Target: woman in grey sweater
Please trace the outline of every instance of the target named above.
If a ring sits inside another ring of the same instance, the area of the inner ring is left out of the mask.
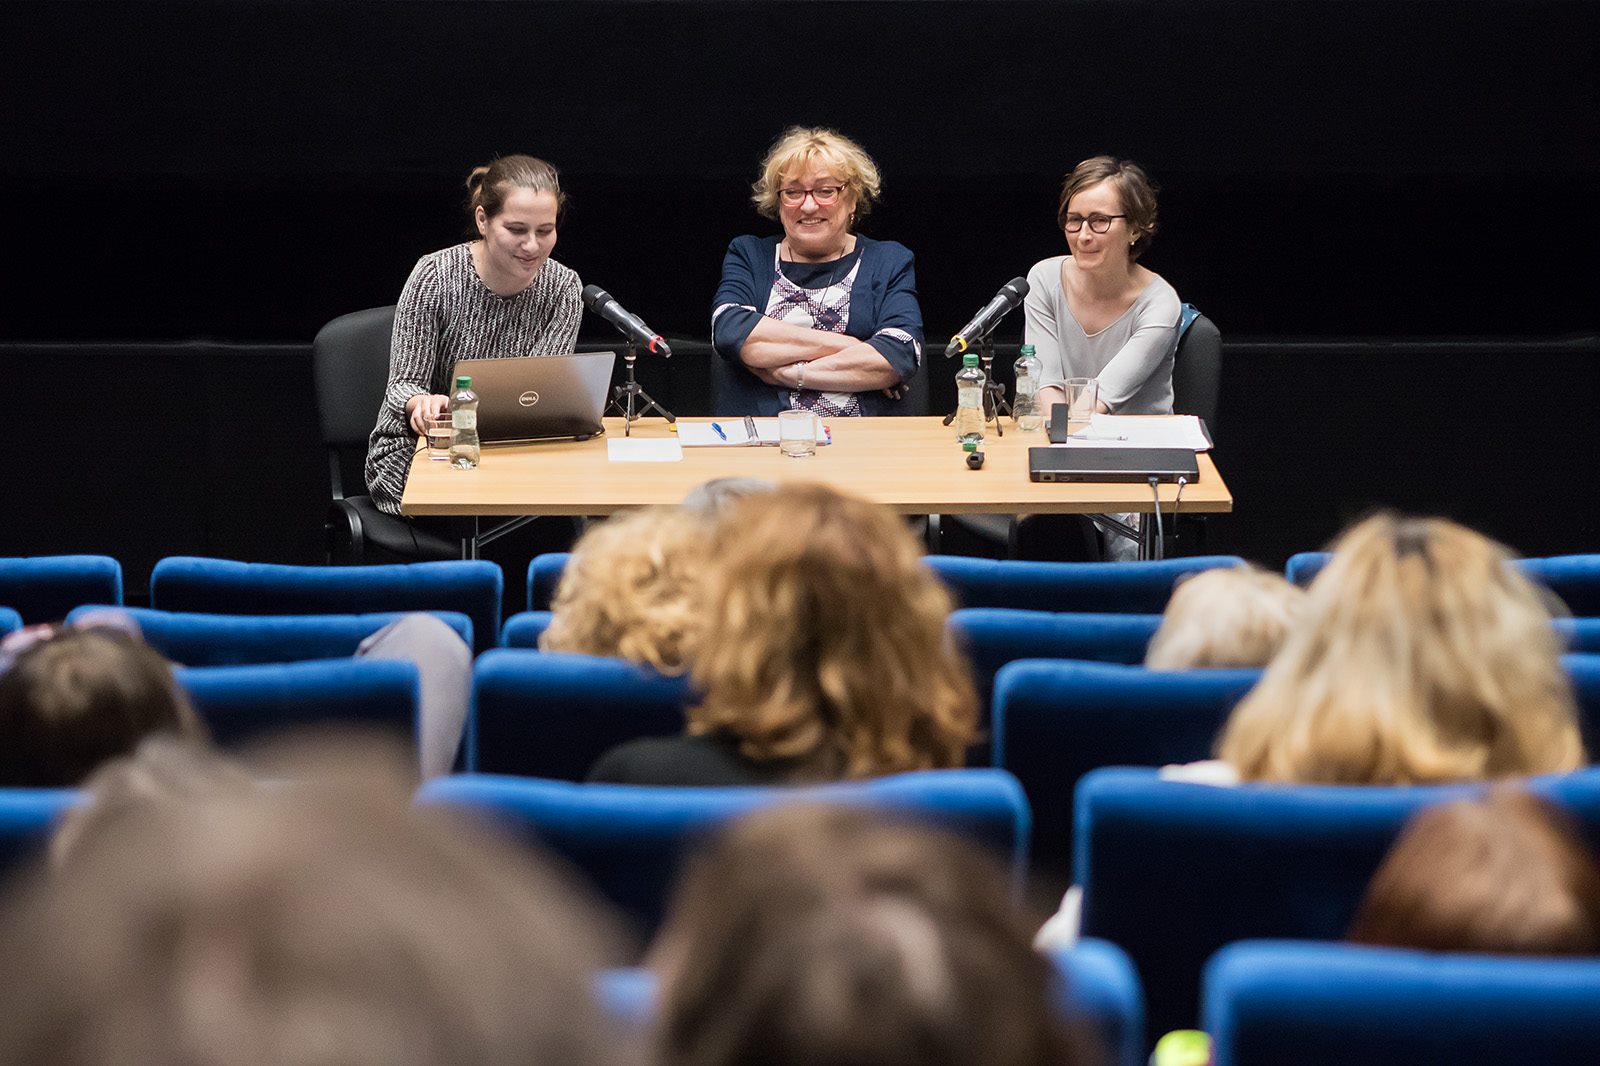
[[[389,381],[370,442],[365,471],[369,492],[380,509],[397,516],[416,442],[429,420],[447,411],[449,385],[459,362],[476,358],[568,354],[574,350],[582,311],[579,275],[549,257],[557,241],[557,225],[563,198],[556,169],[545,161],[524,155],[509,155],[474,169],[467,179],[469,213],[480,238],[421,257],[400,295],[392,338]]]
[[[1065,400],[1061,384],[1067,378],[1097,378],[1099,411],[1132,414],[1171,414],[1173,402],[1171,379],[1181,303],[1172,285],[1136,262],[1152,241],[1158,224],[1155,191],[1143,170],[1132,162],[1099,155],[1080,163],[1065,180],[1058,214],[1071,254],[1042,260],[1029,271],[1030,290],[1024,305],[1027,341],[1034,345],[1043,370],[1038,398],[1044,410]]]

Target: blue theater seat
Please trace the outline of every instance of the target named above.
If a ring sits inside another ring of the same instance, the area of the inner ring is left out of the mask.
[[[527,579],[527,606],[529,611],[550,611],[554,596],[571,554],[566,552],[540,554],[534,557],[529,564]]]
[[[539,638],[549,626],[553,617],[552,612],[545,610],[531,610],[517,613],[507,620],[501,633],[501,646],[506,648],[537,649]]]
[[[790,799],[857,804],[924,817],[938,825],[967,834],[992,847],[1020,882],[1026,871],[1030,814],[1020,788],[1010,775],[990,768],[906,773],[873,780],[803,788],[672,788],[574,783],[471,773],[436,779],[419,790],[418,802],[476,809],[506,828],[555,852],[581,870],[601,893],[650,931],[657,926],[682,856],[695,842],[733,818],[764,805]]]
[[[7,873],[19,865],[42,854],[58,822],[67,809],[80,801],[81,793],[76,789],[0,788],[0,875]]]
[[[594,762],[615,744],[642,737],[677,735],[685,729],[684,707],[691,695],[685,678],[663,676],[648,668],[617,659],[561,653],[543,653],[521,649],[500,649],[483,654],[474,665],[473,700],[465,741],[467,769],[581,782]]]
[[[366,566],[302,566],[248,563],[193,557],[167,557],[156,564],[151,577],[151,605],[160,610],[231,614],[342,614],[358,612],[457,611],[472,619],[476,651],[494,647],[499,638],[503,578],[499,567],[491,562],[461,560]]]
[[[1037,562],[930,555],[926,561],[950,589],[959,608],[998,607],[1061,612],[1097,612],[1135,614],[1158,614],[1164,610],[1175,582],[1182,576],[1209,569],[1245,565],[1237,556],[1203,556],[1144,562]]]
[[[120,564],[110,557],[95,555],[65,555],[15,558],[0,558],[0,606],[15,610],[25,625],[61,621],[75,607],[85,604],[121,605],[123,601],[123,582]]]
[[[0,637],[16,631],[24,625],[21,615],[13,609],[6,607],[0,607]]]
[[[292,662],[324,658],[346,658],[354,654],[361,641],[404,615],[400,613],[293,615],[249,615],[213,614],[130,608],[125,611],[138,623],[145,641],[170,660],[186,666],[213,666]],[[473,622],[460,612],[437,611],[432,613],[454,629],[470,647],[473,642]]]
[[[1214,1066],[1263,1066],[1288,1062],[1300,1066],[1411,1066],[1418,1063],[1448,1063],[1452,1066],[1500,1066],[1512,1063],[1537,1063],[1541,1066],[1588,1066],[1596,1061],[1600,1037],[1600,960],[1511,957],[1423,952],[1342,944],[1283,941],[1246,941],[1223,948],[1206,964],[1202,1023],[1215,1040]]]
[[[1554,592],[1574,616],[1584,618],[1600,616],[1600,554],[1578,554],[1520,559],[1514,564],[1524,575]],[[1323,569],[1331,558],[1330,552],[1304,552],[1291,556],[1286,567],[1286,575],[1290,581],[1305,587]]]
[[[176,676],[219,745],[233,745],[284,729],[333,724],[350,724],[388,729],[415,742],[417,734],[418,676],[415,665],[400,660],[346,659],[265,665],[207,666],[179,669]]]

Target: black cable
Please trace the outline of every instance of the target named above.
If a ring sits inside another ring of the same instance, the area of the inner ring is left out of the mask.
[[[1157,477],[1152,476],[1148,479],[1152,490],[1154,502],[1154,514],[1156,525],[1156,534],[1154,556],[1156,560],[1164,559],[1164,532],[1161,513]]]

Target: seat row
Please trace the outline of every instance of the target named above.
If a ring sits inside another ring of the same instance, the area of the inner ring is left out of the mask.
[[[1156,1033],[1201,1022],[1219,1039],[1218,1062],[1586,1061],[1600,1030],[1600,1015],[1589,1009],[1600,989],[1600,962],[1471,958],[1310,943],[1243,943],[1263,938],[1332,941],[1343,936],[1370,877],[1407,818],[1424,806],[1470,793],[1475,786],[1221,788],[1162,780],[1151,770],[1105,769],[1090,774],[1079,786],[1078,877],[1084,888],[1085,975],[1074,995],[1123,1063],[1136,1063]],[[729,818],[797,793],[769,788],[670,789],[544,781],[469,773],[436,780],[421,788],[417,802],[471,809],[568,860],[646,930],[655,927],[683,851]],[[986,842],[1020,874],[1028,836],[1028,807],[1015,780],[1000,770],[927,771],[805,790],[802,798],[867,805],[902,816],[928,819]],[[33,846],[76,793],[0,790],[0,837],[9,856]],[[1532,780],[1531,787],[1571,810],[1591,838],[1600,835],[1600,769]],[[1385,999],[1381,991],[1418,998],[1416,1003]]]

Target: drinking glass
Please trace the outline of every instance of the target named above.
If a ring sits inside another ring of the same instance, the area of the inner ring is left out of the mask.
[[[1069,378],[1063,384],[1068,410],[1068,436],[1084,436],[1088,430],[1097,405],[1098,384],[1096,379],[1088,378]]]
[[[430,460],[448,461],[452,430],[451,417],[447,414],[441,417],[427,419],[426,434]]]
[[[816,416],[812,411],[800,409],[782,410],[778,415],[779,450],[786,456],[801,458],[814,455],[816,450]]]

